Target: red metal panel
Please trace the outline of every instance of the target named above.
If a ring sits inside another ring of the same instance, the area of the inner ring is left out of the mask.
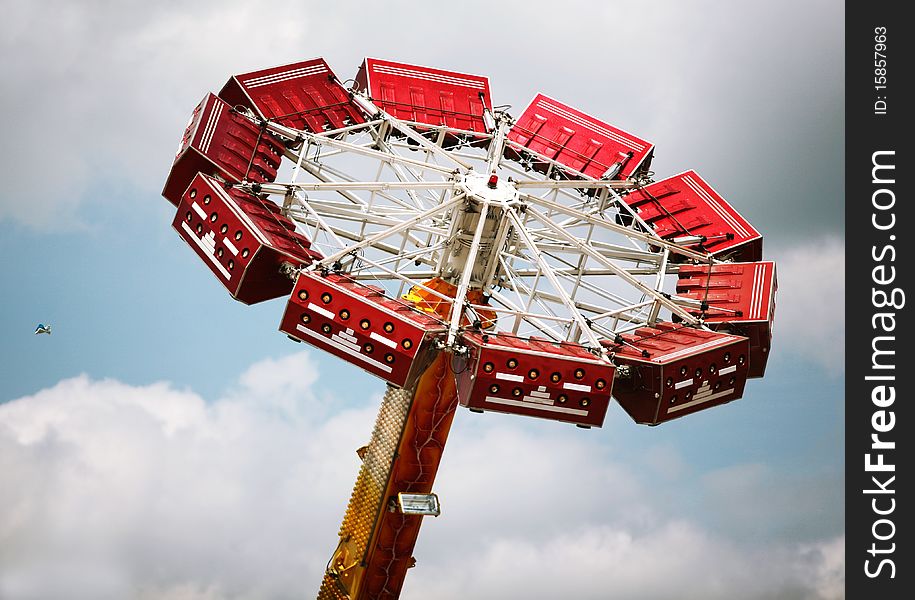
[[[287,262],[297,266],[309,263],[320,256],[311,249],[308,239],[295,232],[293,223],[281,214],[275,204],[235,189],[225,189],[222,183],[209,176],[198,174],[188,187],[179,204],[173,226],[228,290],[233,297],[248,305],[288,294],[293,286],[293,281],[279,271],[281,264]]]
[[[401,301],[386,297],[381,289],[363,285],[344,276],[334,274],[304,273],[299,276],[279,328],[295,339],[307,342],[331,353],[393,384],[404,387],[427,366],[427,350],[436,334],[445,330],[441,322]]]
[[[602,425],[610,400],[615,368],[578,345],[492,334],[486,335],[473,333],[464,335],[464,342],[471,351],[467,367],[458,374],[458,391],[461,405],[477,411],[485,410],[524,415],[597,427]]]
[[[627,204],[636,209],[640,217],[650,225],[658,235],[665,239],[673,239],[686,236],[702,236],[706,240],[689,246],[695,249],[703,248],[718,257],[728,257],[738,261],[759,261],[762,257],[762,235],[694,171],[691,170],[631,192],[622,198]]]
[[[695,329],[671,323],[658,322],[652,327],[644,327],[622,337],[626,343],[613,345],[616,363],[630,367],[630,376],[617,379],[613,392],[614,397],[636,422],[653,425],[738,399],[742,396],[748,374],[749,340],[745,337]]]
[[[493,110],[488,78],[480,76],[370,58],[365,58],[356,77],[359,89],[368,90],[369,95],[378,107],[399,119],[435,125],[441,125],[463,130],[484,133],[483,107]]]
[[[286,126],[318,133],[364,122],[364,118],[352,102],[349,95],[322,57],[296,63],[234,76],[225,85],[218,95],[233,106],[240,105],[250,108],[264,118],[272,120]]]
[[[508,138],[532,152],[550,159],[595,179],[600,179],[614,170],[619,171],[610,178],[625,179],[649,167],[654,146],[646,141],[542,94],[538,94],[509,131]],[[548,164],[534,162],[534,169],[545,171]],[[509,153],[514,159],[519,156]]]
[[[763,377],[771,344],[776,301],[777,283],[775,262],[755,262],[750,263],[725,263],[712,266],[704,265],[684,265],[679,268],[677,290],[679,295],[707,303],[708,307],[704,312],[705,324],[714,329],[744,335],[750,339],[749,378]],[[690,309],[697,316],[704,311],[697,309]]]
[[[259,183],[274,181],[281,161],[283,146],[281,142],[269,134],[264,133],[255,125],[232,110],[230,106],[213,94],[208,94],[195,109],[184,135],[164,188],[162,195],[177,206],[189,184],[199,172],[217,176],[231,182],[236,183],[246,180]]]

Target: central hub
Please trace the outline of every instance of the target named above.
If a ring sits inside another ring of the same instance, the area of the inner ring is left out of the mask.
[[[494,204],[506,205],[518,199],[518,192],[511,180],[496,179],[494,188],[491,184],[491,178],[493,174],[482,174],[474,172],[466,173],[458,186],[467,196],[480,202],[487,202]]]
[[[451,216],[452,220],[449,238],[440,263],[441,278],[455,286],[466,271],[470,270],[469,289],[485,289],[491,282],[498,269],[498,254],[505,244],[509,226],[506,214],[508,207],[518,199],[518,191],[510,181],[504,181],[489,174],[471,173],[466,174],[458,186],[459,192],[466,196],[465,202],[455,207]],[[478,242],[474,247],[474,239],[481,224],[481,219],[484,219]]]

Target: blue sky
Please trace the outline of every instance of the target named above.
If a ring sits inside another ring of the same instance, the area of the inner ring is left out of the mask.
[[[403,598],[552,598],[562,591],[583,598],[844,598],[844,129],[844,4],[837,2],[776,2],[761,6],[730,2],[563,3],[561,14],[553,3],[389,3],[364,17],[352,1],[303,9],[292,3],[158,3],[4,3],[1,104],[8,118],[2,149],[6,185],[0,193],[0,279],[3,283],[0,352],[0,598],[164,598],[176,600],[290,598],[319,584],[358,467],[354,450],[367,440],[384,385],[356,368],[292,342],[277,331],[283,300],[247,307],[232,300],[170,227],[174,209],[159,194],[189,113],[206,91],[217,91],[231,74],[323,55],[342,78],[351,77],[365,55],[489,75],[496,104],[511,103],[516,115],[539,90],[654,141],[659,178],[694,167],[765,234],[765,258],[778,260],[780,292],[772,354],[765,379],[750,381],[743,400],[654,428],[635,425],[613,405],[603,429],[589,430],[495,414],[458,413],[436,485],[445,514],[424,524]],[[38,321],[52,323],[51,337],[31,334]]]

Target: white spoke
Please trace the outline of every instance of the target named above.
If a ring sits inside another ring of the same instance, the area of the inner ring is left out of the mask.
[[[703,251],[660,237],[620,196],[645,185],[643,180],[604,180],[586,176],[544,156],[536,156],[526,169],[523,157],[531,154],[507,135],[514,121],[497,111],[489,134],[399,119],[357,94],[358,102],[374,115],[368,122],[316,134],[268,123],[266,129],[302,145],[286,151],[294,166],[289,183],[241,184],[243,190],[284,197],[284,213],[297,221],[324,256],[306,269],[341,269],[359,281],[389,281],[400,294],[411,288],[446,301],[447,313],[438,315],[447,323],[446,347],[459,348],[463,322],[472,311],[471,321],[481,320],[481,310],[497,317],[494,330],[583,344],[596,351],[605,352],[601,340],[615,339],[617,334],[673,315],[690,326],[703,326],[694,307],[663,287],[683,262],[713,264],[720,262]],[[491,308],[467,301],[470,294],[484,294],[495,303]],[[451,291],[445,294],[427,283],[443,279]]]
[[[533,258],[554,287],[559,296],[562,303],[571,314],[579,327],[595,350],[603,350],[600,342],[591,330],[585,318],[580,314],[573,301],[568,295],[562,286],[557,277],[538,251],[536,245],[527,233],[525,227],[513,210],[508,210],[508,216],[513,222],[518,231],[520,237],[533,255]]]

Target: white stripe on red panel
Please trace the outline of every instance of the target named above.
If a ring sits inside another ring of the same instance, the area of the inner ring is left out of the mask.
[[[754,275],[750,306],[750,319],[759,319],[761,310],[763,285],[765,269],[765,265],[757,264],[754,270]]]
[[[330,335],[330,339],[331,339],[357,352],[361,352],[361,348],[357,341],[350,339],[341,332]]]
[[[359,359],[377,368],[389,373],[393,370],[390,366],[368,357],[347,347],[333,339],[316,333],[312,331],[300,324],[297,324],[296,329],[309,336],[338,349],[343,352]]]
[[[307,308],[329,319],[334,319],[335,316],[334,313],[309,301]]]
[[[677,358],[681,356],[697,352],[697,351],[711,348],[733,342],[737,338],[727,337],[726,338],[716,339],[699,345],[686,348],[651,359],[654,361],[662,361],[666,359]]]
[[[205,154],[207,153],[217,124],[221,115],[223,107],[222,102],[216,101],[213,110],[210,114],[201,140],[200,150]]]
[[[209,246],[194,233],[187,224],[186,221],[182,221],[182,227],[217,269],[227,280],[231,280],[231,275],[225,268],[216,258],[213,253],[213,248]]]
[[[530,408],[530,409],[543,411],[564,413],[579,416],[587,416],[589,412],[585,410],[562,407],[553,405],[547,405],[527,402],[511,399],[502,398],[491,396],[486,396],[485,401],[491,403]]]
[[[241,82],[244,86],[251,88],[262,86],[321,73],[329,71],[325,66],[320,64],[308,67],[304,67],[274,74],[257,77],[245,80]]]
[[[706,201],[709,206],[728,224],[735,230],[735,232],[746,238],[751,237],[750,233],[740,224],[740,222],[729,213],[705,190],[690,176],[685,176],[683,180],[693,191]]]
[[[605,136],[636,151],[641,152],[644,150],[644,146],[611,130],[605,128],[595,123],[589,121],[563,108],[542,100],[538,103],[538,107],[574,122],[594,132]]]
[[[385,65],[373,65],[373,71],[377,73],[400,76],[465,87],[475,88],[480,90],[485,89],[485,82],[433,73]]]
[[[684,380],[677,383],[674,386],[675,389],[679,389],[692,385],[694,381],[691,377],[688,379]]]
[[[563,383],[563,388],[577,391],[586,392],[590,392],[592,388],[588,385],[579,384],[571,383],[565,382],[567,383]]]
[[[667,410],[668,414],[689,408],[726,396],[735,392],[735,388],[729,388],[729,389],[697,399],[691,401],[686,403],[670,406]]]
[[[379,342],[393,349],[396,349],[397,345],[394,341],[387,338],[373,331],[369,335],[370,338]]]
[[[233,243],[225,236],[222,241],[226,247],[233,255],[237,256],[239,252]]]
[[[545,398],[543,395],[537,396],[532,394],[523,396],[522,399],[523,402],[529,402],[537,404],[548,405],[554,405],[554,400],[547,394]]]
[[[207,215],[199,205],[195,202],[193,202],[192,207],[197,214],[198,214],[201,219],[205,220],[207,219]]]

